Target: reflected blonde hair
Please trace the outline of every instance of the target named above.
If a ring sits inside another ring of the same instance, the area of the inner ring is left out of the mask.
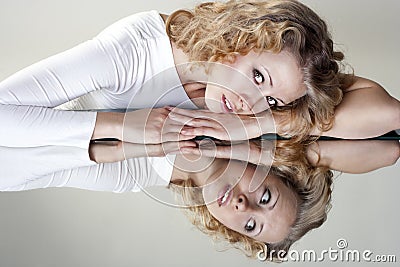
[[[344,76],[339,75],[339,62],[343,60],[344,55],[334,50],[332,40],[326,24],[315,12],[300,2],[293,0],[269,0],[265,1],[245,0],[233,0],[225,2],[208,2],[200,4],[192,10],[179,10],[170,15],[166,22],[167,33],[171,40],[188,56],[190,61],[228,61],[233,62],[238,55],[245,55],[253,50],[259,52],[267,51],[277,53],[284,50],[290,52],[297,60],[303,75],[303,82],[307,89],[306,95],[294,101],[288,108],[275,108],[274,113],[281,115],[277,126],[279,135],[297,137],[299,141],[312,130],[316,128],[321,131],[327,131],[332,127],[333,121],[334,109],[340,102],[342,98],[342,92],[341,88],[345,82]]]
[[[275,159],[269,174],[273,175],[280,179],[298,195],[299,201],[297,216],[286,238],[278,243],[267,244],[253,239],[228,228],[212,216],[205,205],[190,205],[193,203],[198,203],[202,198],[202,194],[197,190],[191,190],[196,186],[192,180],[182,180],[176,181],[169,186],[180,198],[187,208],[184,210],[191,223],[204,233],[210,236],[216,241],[225,241],[231,246],[242,251],[247,256],[251,258],[256,258],[257,254],[261,251],[267,255],[267,260],[277,262],[284,256],[277,253],[287,253],[291,245],[311,230],[320,226],[325,222],[330,207],[331,189],[333,173],[326,168],[309,166],[302,154],[301,150],[297,150],[299,153],[290,158],[299,160],[294,163],[285,158],[285,153],[294,154],[297,145],[288,146],[286,141],[278,142]],[[281,164],[286,162],[290,164]]]

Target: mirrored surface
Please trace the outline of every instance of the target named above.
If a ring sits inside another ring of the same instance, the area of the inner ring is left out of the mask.
[[[87,191],[76,189],[57,188],[22,192],[0,194],[0,209],[2,214],[0,222],[0,266],[128,266],[132,265],[151,266],[198,266],[223,264],[230,266],[262,266],[263,262],[248,259],[238,251],[232,249],[222,252],[223,245],[212,245],[210,239],[192,226],[179,209],[166,206],[141,193],[121,194]],[[105,27],[120,18],[136,12],[154,9],[167,13],[179,8],[192,6],[197,2],[180,0],[147,2],[127,1],[79,1],[75,0],[59,2],[44,0],[40,1],[7,1],[0,4],[0,34],[4,40],[0,43],[0,80],[26,66],[51,55],[69,48],[92,37]],[[400,166],[398,162],[393,165],[362,174],[335,173],[332,208],[324,225],[306,236],[292,248],[300,251],[312,249],[319,253],[330,248],[343,251],[347,248],[362,251],[369,250],[375,255],[397,255],[397,261],[400,257],[398,249],[400,232],[398,227],[399,179]],[[400,81],[398,77],[398,45],[400,38],[396,33],[400,24],[398,13],[400,3],[395,0],[386,0],[385,4],[358,0],[344,1],[331,1],[303,0],[327,20],[336,42],[346,55],[346,60],[355,70],[355,74],[379,81],[395,98],[400,99]],[[345,264],[344,260],[324,260],[323,265],[334,266]],[[341,239],[346,241],[347,246],[340,249],[337,242]],[[385,153],[372,148],[368,153]],[[309,266],[310,262],[301,262],[299,266]],[[166,189],[158,189],[160,194],[167,193]]]

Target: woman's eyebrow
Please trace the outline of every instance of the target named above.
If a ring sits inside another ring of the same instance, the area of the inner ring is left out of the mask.
[[[273,83],[271,74],[268,68],[263,65],[261,65],[261,66],[268,75],[269,80],[271,84],[272,87],[274,83]],[[278,98],[275,98],[284,105],[287,105],[282,99]]]

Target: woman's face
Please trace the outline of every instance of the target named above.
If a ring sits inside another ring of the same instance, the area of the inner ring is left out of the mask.
[[[255,114],[266,110],[271,106],[284,106],[303,96],[306,92],[306,88],[303,82],[303,75],[299,66],[295,58],[291,53],[284,51],[277,53],[264,52],[258,53],[252,51],[244,56],[237,56],[234,63],[224,62],[221,64],[216,64],[212,69],[209,76],[205,94],[206,104],[209,109],[215,112],[222,113]]]
[[[278,178],[272,175],[265,176],[269,173],[263,168],[237,161],[230,161],[229,165],[222,173],[210,177],[206,183],[208,184],[203,190],[203,196],[209,211],[216,219],[229,228],[241,234],[245,235],[262,242],[272,243],[281,241],[288,235],[291,226],[297,217],[298,199],[297,194],[290,189]],[[254,189],[249,190],[252,184]],[[254,188],[254,184],[258,185]]]

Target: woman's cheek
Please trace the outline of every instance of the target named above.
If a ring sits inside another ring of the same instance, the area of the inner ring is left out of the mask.
[[[221,89],[217,86],[211,84],[207,84],[205,94],[205,101],[208,109],[214,112],[218,112],[218,113],[222,112],[221,104],[221,100],[219,100],[219,95],[221,95]]]
[[[265,111],[270,110],[270,107],[267,101],[264,97],[260,98],[259,99],[253,106],[251,110],[251,113],[254,114],[260,113]]]
[[[209,211],[213,217],[221,223],[225,225],[226,225],[226,213],[225,215],[223,209],[217,207],[217,204],[214,202],[207,205],[208,212]]]

